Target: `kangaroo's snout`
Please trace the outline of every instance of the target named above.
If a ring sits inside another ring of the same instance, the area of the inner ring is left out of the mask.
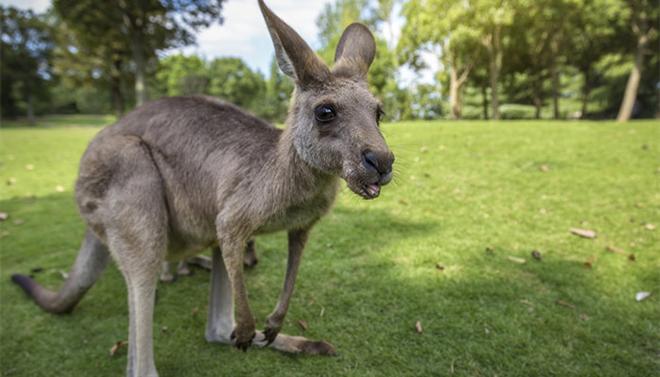
[[[395,158],[392,152],[388,151],[375,151],[367,149],[362,154],[362,162],[367,171],[377,174],[379,178],[377,183],[380,185],[386,185],[392,180],[392,168]]]

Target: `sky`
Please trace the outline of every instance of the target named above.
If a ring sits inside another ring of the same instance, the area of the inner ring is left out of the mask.
[[[216,23],[198,33],[196,45],[164,52],[166,54],[181,52],[187,55],[194,53],[209,59],[228,56],[241,58],[253,69],[257,69],[267,76],[273,54],[273,49],[269,35],[257,4],[257,0],[228,0],[224,3],[223,10],[224,23],[220,25]],[[299,33],[313,49],[319,47],[318,34],[318,29],[315,22],[318,15],[325,5],[333,0],[267,0],[268,6]],[[51,0],[0,0],[0,4],[14,6],[18,8],[31,9],[37,12],[44,12],[50,5]],[[392,35],[397,39],[403,22],[400,18],[395,20]],[[416,75],[410,71],[404,70],[401,74],[403,81],[414,80]],[[423,73],[417,79],[423,81],[432,81],[432,70]],[[424,59],[435,69],[437,59]],[[390,36],[389,30],[384,30],[384,36]]]

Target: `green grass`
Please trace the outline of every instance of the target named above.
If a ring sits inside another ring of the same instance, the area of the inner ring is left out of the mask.
[[[201,271],[172,285],[160,285],[155,317],[155,356],[161,376],[487,376],[653,376],[660,369],[660,126],[657,121],[622,124],[577,122],[421,122],[384,125],[384,132],[397,156],[397,177],[377,201],[363,201],[344,189],[335,208],[313,231],[283,332],[301,335],[297,320],[308,321],[307,337],[328,339],[341,354],[333,358],[285,355],[271,350],[250,349],[246,354],[226,346],[205,343],[204,336],[208,292],[208,272]],[[125,372],[126,352],[108,356],[113,343],[127,338],[127,309],[123,279],[112,266],[71,315],[55,316],[42,312],[9,282],[9,274],[43,267],[35,278],[49,287],[59,287],[63,281],[58,271],[68,270],[76,254],[84,229],[74,204],[72,190],[80,155],[98,128],[60,119],[54,127],[12,127],[0,131],[0,211],[9,213],[9,219],[0,223],[0,368],[2,376],[117,376]],[[251,303],[260,326],[275,303],[285,269],[285,235],[277,234],[256,239],[261,264],[246,274]],[[595,241],[568,234],[571,226],[597,230]],[[635,255],[636,261],[604,250],[610,244]],[[643,302],[634,301],[637,291],[653,291],[653,295]],[[529,257],[532,249],[542,252],[542,262]],[[415,321],[421,321],[424,333],[415,332]],[[509,257],[525,258],[526,264],[513,263]],[[95,126],[106,119],[87,119]],[[644,224],[655,224],[659,229],[649,230]],[[16,178],[13,185],[4,184],[11,177]]]

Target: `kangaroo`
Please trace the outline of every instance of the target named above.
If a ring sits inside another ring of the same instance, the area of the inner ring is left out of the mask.
[[[331,355],[336,351],[330,343],[280,333],[293,291],[298,269],[309,232],[322,215],[328,212],[336,197],[340,179],[344,180],[351,191],[365,199],[375,199],[392,177],[393,156],[379,129],[380,105],[367,88],[367,71],[375,56],[375,40],[367,27],[358,23],[347,26],[338,44],[334,63],[330,69],[296,32],[259,0],[259,5],[274,45],[279,68],[296,82],[285,128],[280,130],[232,105],[207,97],[187,97],[167,98],[148,103],[98,133],[90,143],[81,160],[75,191],[76,203],[88,229],[69,277],[58,292],[47,290],[25,275],[13,275],[12,279],[44,310],[54,313],[69,313],[98,278],[111,256],[124,276],[128,291],[129,325],[127,375],[132,377],[157,376],[152,345],[152,327],[155,293],[162,262],[181,260],[213,247],[209,311],[205,336],[207,341],[230,344],[244,351],[250,346],[269,347],[285,352]],[[288,258],[284,284],[275,308],[267,317],[264,331],[257,331],[244,281],[243,260],[246,245],[254,236],[275,231],[288,231]]]

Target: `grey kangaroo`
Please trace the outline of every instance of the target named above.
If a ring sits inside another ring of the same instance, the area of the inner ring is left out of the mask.
[[[57,292],[47,290],[25,275],[12,275],[13,279],[47,312],[69,313],[97,279],[111,256],[124,276],[128,288],[129,328],[128,376],[157,376],[152,347],[152,328],[155,292],[162,260],[181,260],[213,246],[209,312],[205,336],[208,341],[231,344],[245,351],[251,344],[293,353],[334,354],[334,347],[326,342],[279,334],[287,312],[303,250],[311,228],[332,207],[341,177],[354,193],[366,199],[376,198],[392,177],[393,156],[378,127],[381,111],[378,102],[368,90],[366,75],[375,55],[375,39],[364,25],[355,23],[347,27],[338,44],[332,69],[325,65],[298,34],[259,0],[259,4],[275,48],[276,58],[281,70],[296,82],[285,130],[280,130],[234,106],[207,97],[185,97],[161,99],[138,108],[116,123],[104,129],[92,140],[82,158],[75,190],[77,206],[88,228],[77,258],[62,289]],[[288,231],[288,261],[284,284],[275,308],[266,320],[264,332],[257,331],[244,280],[243,260],[247,242],[257,235],[282,230]]]

